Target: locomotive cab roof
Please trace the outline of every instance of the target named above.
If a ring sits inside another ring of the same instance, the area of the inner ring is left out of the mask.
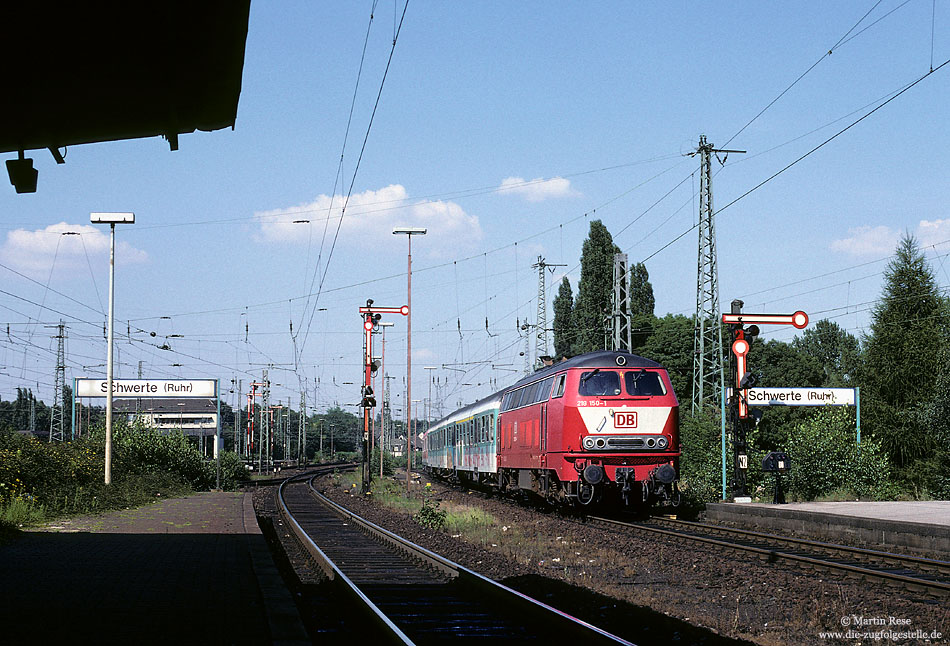
[[[598,351],[578,355],[549,366],[544,367],[523,378],[504,390],[506,391],[571,368],[649,368],[654,369],[664,367],[659,363],[625,351]]]

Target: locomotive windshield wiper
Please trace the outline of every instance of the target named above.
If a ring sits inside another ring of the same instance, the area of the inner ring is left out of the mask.
[[[582,382],[586,383],[587,381],[600,371],[600,368],[595,368],[592,372],[588,373],[582,377]]]

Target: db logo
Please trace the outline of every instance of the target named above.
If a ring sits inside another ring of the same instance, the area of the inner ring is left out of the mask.
[[[637,428],[637,412],[615,412],[614,416],[614,424],[615,428]]]

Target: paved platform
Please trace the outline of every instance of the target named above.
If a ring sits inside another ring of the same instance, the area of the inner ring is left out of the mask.
[[[145,507],[62,521],[25,534],[0,548],[0,642],[11,644],[84,643],[125,644],[310,644],[293,600],[274,564],[251,505],[251,495],[238,492],[207,492],[185,498],[165,500]]]
[[[735,503],[720,503],[706,505],[706,520],[731,522],[741,526],[766,531],[791,531],[829,541],[847,541],[863,543],[883,549],[899,549],[940,554],[950,559],[950,501],[902,501],[898,502],[825,502],[793,503],[784,505]]]

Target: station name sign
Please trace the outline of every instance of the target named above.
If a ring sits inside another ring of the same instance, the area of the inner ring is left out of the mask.
[[[854,406],[856,401],[854,389],[848,388],[750,388],[745,391],[747,404],[751,406]],[[733,389],[729,388],[726,395],[731,397]]]
[[[120,379],[113,379],[112,395],[116,398],[183,398],[187,397],[202,398],[213,398],[217,396],[216,387],[216,380],[163,380],[141,379],[134,380]],[[88,379],[76,379],[76,397],[106,397],[108,393],[108,380]]]

